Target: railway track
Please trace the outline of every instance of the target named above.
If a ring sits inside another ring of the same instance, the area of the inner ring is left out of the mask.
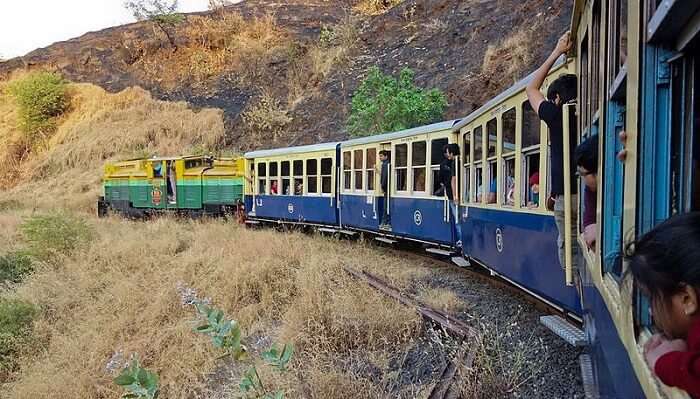
[[[513,390],[504,391],[502,395],[509,396],[517,390],[519,397],[540,398],[562,397],[583,398],[583,387],[580,381],[579,358],[582,349],[573,346],[551,333],[540,321],[539,316],[555,314],[574,322],[578,322],[560,309],[527,292],[473,261],[470,267],[460,267],[452,263],[449,256],[426,252],[425,246],[411,242],[397,242],[388,247],[362,234],[351,236],[343,234],[340,239],[349,238],[383,246],[389,254],[406,260],[406,263],[435,270],[410,282],[409,286],[398,289],[387,284],[371,270],[360,270],[363,266],[355,264],[352,270],[345,270],[350,274],[404,305],[414,308],[423,317],[440,326],[450,326],[443,330],[453,337],[450,351],[444,352],[443,360],[435,370],[432,378],[436,381],[428,397],[434,399],[454,398],[466,381],[480,380],[482,371],[477,360],[486,354],[482,352],[489,341],[497,341],[508,353],[518,353],[517,358],[512,358],[507,354],[498,360],[499,364],[510,364],[524,360],[519,376],[507,376],[519,381]],[[440,290],[452,291],[463,305],[458,314],[446,314],[415,299],[424,287]],[[306,226],[287,226],[275,223],[269,225],[283,231],[296,230],[317,234],[317,230]],[[455,378],[463,369],[468,375]],[[263,227],[266,223],[259,223],[255,227]],[[488,386],[493,381],[484,381]]]

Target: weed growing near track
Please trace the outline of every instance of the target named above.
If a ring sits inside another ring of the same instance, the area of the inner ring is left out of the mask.
[[[38,309],[30,303],[17,299],[0,297],[0,382],[4,381],[11,373],[17,370],[18,366],[18,357],[33,341],[33,337],[31,333],[31,327],[33,319],[37,315]]]
[[[15,251],[0,256],[0,287],[6,284],[20,283],[24,278],[34,270],[31,258],[24,251]]]
[[[20,227],[23,236],[28,246],[28,253],[42,260],[48,260],[57,255],[68,255],[82,244],[89,240],[91,236],[91,230],[84,220],[80,218],[66,214],[56,213],[32,216],[25,220]]]

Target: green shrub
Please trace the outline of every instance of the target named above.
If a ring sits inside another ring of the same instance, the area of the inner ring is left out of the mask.
[[[32,322],[38,311],[34,305],[17,299],[12,299],[0,298],[0,382],[3,380],[3,376],[17,369],[17,355],[32,342],[31,328]]]
[[[382,73],[378,67],[372,67],[367,77],[353,95],[351,112],[348,121],[348,130],[351,135],[356,137],[367,136],[385,132],[397,131],[435,122],[441,120],[448,105],[445,95],[438,89],[425,90],[414,86],[414,72],[407,68],[402,70],[398,79]]]
[[[67,82],[60,76],[54,73],[41,71],[32,73],[10,84],[8,88],[9,93],[14,97],[19,106],[20,128],[29,135],[43,135],[55,129],[55,122],[54,118],[62,114],[67,108],[69,103],[66,88]]]
[[[18,283],[22,281],[24,277],[33,271],[32,259],[26,254],[22,252],[13,252],[0,256],[0,284],[5,282]]]
[[[22,207],[20,202],[16,200],[12,199],[8,199],[10,200],[0,200],[0,212],[19,209]]]
[[[46,215],[33,216],[27,219],[21,224],[20,229],[24,238],[28,245],[30,254],[41,259],[47,259],[56,254],[68,255],[82,243],[86,241],[90,238],[91,231],[88,225],[81,219],[71,216],[63,214],[50,214]]]

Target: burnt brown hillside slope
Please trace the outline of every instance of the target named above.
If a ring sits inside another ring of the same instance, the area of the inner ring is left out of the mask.
[[[439,88],[447,92],[450,105],[446,118],[456,118],[464,115],[536,67],[548,53],[559,35],[568,28],[571,0],[406,0],[384,14],[373,16],[358,14],[352,6],[356,1],[294,0],[287,1],[248,0],[217,12],[192,14],[175,31],[176,50],[148,23],[137,23],[91,33],[35,51],[23,57],[0,63],[0,76],[9,76],[13,70],[43,68],[56,70],[72,81],[94,83],[114,92],[132,86],[141,86],[161,100],[185,100],[194,107],[216,107],[224,110],[227,143],[235,149],[306,143],[346,137],[345,124],[350,108],[351,95],[371,66],[378,64],[383,71],[395,73],[405,66],[414,69],[418,85]]]

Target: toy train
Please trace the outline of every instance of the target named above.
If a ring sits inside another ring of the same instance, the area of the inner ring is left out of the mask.
[[[687,397],[684,392],[666,387],[656,380],[643,359],[641,345],[653,329],[649,300],[625,278],[626,265],[621,255],[626,237],[641,235],[673,214],[700,209],[700,1],[618,0],[575,0],[571,29],[574,46],[569,61],[561,61],[548,76],[548,83],[563,73],[577,74],[579,95],[576,102],[564,106],[564,119],[576,118],[579,141],[590,135],[599,134],[596,249],[590,250],[580,234],[564,243],[568,253],[564,266],[558,261],[555,220],[533,189],[531,177],[538,174],[538,192],[549,193],[551,172],[548,132],[528,103],[524,89],[531,78],[525,78],[464,118],[401,131],[339,142],[248,152],[239,160],[200,158],[202,165],[189,174],[188,158],[144,160],[108,165],[105,174],[105,196],[100,205],[132,212],[136,209],[212,209],[214,213],[243,200],[248,223],[283,223],[307,225],[342,234],[368,233],[383,241],[413,240],[423,243],[429,251],[449,255],[458,265],[480,265],[555,307],[584,328],[581,332],[560,318],[542,321],[573,344],[586,345],[581,361],[586,397],[627,398]],[[459,208],[455,219],[437,182],[444,144],[453,143],[460,147],[458,188]],[[387,194],[380,189],[380,150],[390,152]],[[572,196],[568,187],[565,215],[583,211],[583,196]],[[461,226],[462,246],[456,246],[453,225]],[[570,156],[564,154],[565,177],[572,169]],[[210,194],[210,179],[217,179],[218,195]],[[624,145],[628,154],[623,162],[615,157]],[[175,164],[174,181],[168,185],[168,170]],[[152,168],[159,162],[163,174],[158,178]]]
[[[105,164],[103,179],[104,196],[99,199],[97,204],[98,216],[104,216],[111,210],[128,216],[141,217],[162,212],[186,213],[192,215],[209,215],[216,216],[233,213],[242,202],[244,182],[243,169],[243,160],[239,158],[216,158],[208,156],[181,157],[138,159]]]

